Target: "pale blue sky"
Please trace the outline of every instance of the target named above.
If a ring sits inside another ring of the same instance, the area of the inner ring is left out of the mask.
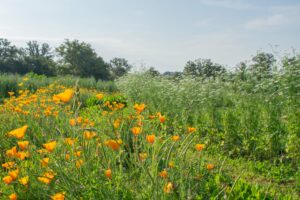
[[[300,48],[300,0],[185,0],[57,0],[0,0],[0,37],[8,39],[18,46],[23,46],[27,40],[37,40],[41,42],[47,42],[54,47],[58,45],[66,38],[82,40],[92,44],[97,53],[107,61],[114,57],[124,57],[137,66],[143,63],[147,66],[153,66],[160,71],[168,71],[182,70],[185,63],[189,60],[193,60],[197,58],[210,58],[214,61],[233,68],[239,61],[247,60],[259,50],[271,52],[278,52],[278,56],[290,51],[294,48],[298,53]]]

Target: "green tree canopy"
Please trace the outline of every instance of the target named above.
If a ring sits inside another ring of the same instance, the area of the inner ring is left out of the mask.
[[[59,46],[56,50],[60,58],[61,68],[64,73],[68,73],[77,76],[86,77],[90,77],[92,76],[98,79],[106,80],[110,78],[109,67],[100,56],[97,55],[93,48],[92,49],[90,44],[76,40],[71,41],[69,40],[65,40],[64,43]]]

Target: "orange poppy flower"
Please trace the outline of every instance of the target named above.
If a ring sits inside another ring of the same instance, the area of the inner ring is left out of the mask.
[[[41,161],[41,165],[44,167],[47,167],[49,162],[49,158],[47,156],[45,159],[44,157]]]
[[[17,200],[17,195],[18,194],[14,193],[9,196],[9,200]]]
[[[6,151],[6,155],[9,157],[13,157],[17,155],[17,149],[15,145],[14,147],[13,147],[10,149]]]
[[[27,149],[28,145],[29,145],[29,141],[20,141],[19,140],[18,145],[21,150],[23,150]]]
[[[111,169],[107,169],[107,171],[106,169],[104,173],[107,178],[111,179],[112,177],[112,170]]]
[[[135,104],[134,107],[135,111],[136,109],[137,114],[139,114],[145,109],[146,105],[144,104]]]
[[[43,146],[48,152],[52,152],[53,151],[57,144],[57,142],[55,141],[51,141],[53,142],[50,142],[43,144]]]
[[[195,132],[196,130],[196,128],[194,127],[188,127],[188,132],[191,133]]]
[[[63,192],[61,193],[57,193],[52,196],[51,197],[52,200],[64,200],[65,198],[65,193]]]
[[[27,186],[29,181],[29,176],[25,176],[25,177],[19,179],[20,184],[23,184],[21,185]]]
[[[95,137],[96,136],[96,132],[86,131],[84,131],[84,138],[88,140],[89,140]]]
[[[173,141],[179,141],[180,140],[180,136],[178,135],[173,135],[172,138]]]
[[[159,116],[159,121],[162,123],[164,123],[166,119],[165,116]]]
[[[72,89],[68,89],[63,92],[53,96],[53,100],[56,101],[61,101],[65,103],[69,102],[72,98],[74,94],[74,91]]]
[[[114,150],[118,150],[120,146],[120,144],[115,140],[109,140],[105,142],[105,145],[110,147],[110,148]]]
[[[137,136],[141,133],[141,128],[139,127],[133,127],[131,130],[134,135]]]
[[[147,142],[151,144],[153,144],[155,140],[155,135],[153,134],[151,135],[147,135],[146,138]]]
[[[207,164],[207,169],[210,170],[214,169],[215,166],[212,164]]]
[[[10,176],[5,176],[3,179],[4,183],[9,184],[13,181],[12,177]]]
[[[196,146],[195,146],[197,151],[201,151],[205,148],[205,144],[196,144]]]
[[[5,162],[7,163],[3,163],[2,166],[3,168],[10,169],[14,167],[15,162]]]
[[[173,184],[170,182],[168,182],[164,187],[164,192],[167,193],[171,193],[174,188]]]
[[[20,128],[18,128],[9,132],[8,135],[11,136],[12,136],[18,139],[23,139],[24,136],[28,127],[26,124],[25,126],[24,126]]]
[[[166,178],[168,177],[168,173],[167,170],[164,169],[164,170],[159,173],[159,175],[160,177],[165,179]]]

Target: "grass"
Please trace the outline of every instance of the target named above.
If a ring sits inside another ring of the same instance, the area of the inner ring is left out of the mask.
[[[3,166],[0,171],[0,199],[14,199],[15,195],[20,199],[226,199],[299,199],[299,144],[297,139],[299,132],[299,108],[298,79],[292,79],[286,74],[279,74],[268,80],[257,81],[249,80],[245,82],[230,78],[210,80],[201,80],[189,77],[181,79],[172,79],[147,75],[133,74],[119,80],[117,84],[96,82],[90,78],[77,81],[73,77],[57,78],[37,77],[31,74],[25,77],[0,75],[3,102],[0,106],[0,162]],[[22,146],[21,141],[29,141],[28,146]],[[28,126],[25,132],[17,128]],[[9,162],[15,162],[10,167]]]

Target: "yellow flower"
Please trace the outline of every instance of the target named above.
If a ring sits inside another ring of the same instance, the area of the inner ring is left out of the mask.
[[[65,138],[65,143],[72,146],[76,141],[76,139],[69,138]]]
[[[119,128],[121,120],[120,119],[116,119],[113,124],[113,125],[115,129]]]
[[[165,116],[159,116],[159,121],[162,123],[164,123],[166,119]]]
[[[29,180],[29,176],[25,176],[25,177],[19,179],[20,184],[24,185],[24,186],[28,185]]]
[[[48,152],[52,152],[56,146],[57,142],[55,141],[51,141],[53,142],[50,142],[43,144],[43,146]]]
[[[21,150],[23,150],[27,149],[28,145],[29,145],[29,141],[20,141],[19,140],[18,145]]]
[[[141,130],[141,128],[139,127],[133,127],[131,130],[134,135],[137,136],[140,134]]]
[[[153,144],[155,140],[155,135],[153,134],[151,135],[147,135],[146,138],[147,142],[151,144]]]
[[[195,146],[197,151],[201,151],[205,148],[205,144],[196,144],[196,146]]]
[[[7,163],[3,163],[2,166],[3,168],[10,169],[14,167],[15,162],[5,162]]]
[[[168,168],[173,168],[174,166],[174,162],[172,161],[170,161],[168,165],[170,167]]]
[[[168,182],[164,187],[164,192],[167,193],[171,193],[174,188],[173,184],[170,182]]]
[[[9,198],[11,200],[17,200],[17,195],[18,194],[14,193],[10,195]]]
[[[47,156],[45,159],[44,157],[41,161],[41,165],[44,167],[47,167],[49,162],[49,158]]]
[[[194,127],[188,127],[188,132],[191,133],[195,132],[196,130],[196,128]]]
[[[56,193],[55,195],[51,196],[51,199],[54,200],[64,200],[65,198],[65,193],[63,192],[61,193]]]
[[[173,137],[172,135],[172,140],[175,141],[179,141],[180,140],[180,136],[178,135],[174,135]]]
[[[88,140],[89,140],[96,136],[96,132],[86,131],[84,131],[84,138]]]
[[[142,162],[143,161],[147,158],[147,153],[139,153],[139,158]]]
[[[111,179],[112,177],[112,170],[110,169],[105,170],[105,173],[104,173],[107,178]]]
[[[47,185],[51,183],[51,179],[44,177],[38,177],[38,180],[43,183],[47,184]]]
[[[75,154],[78,158],[79,157],[81,156],[81,151],[76,151]]]
[[[13,92],[8,92],[9,96],[12,96],[16,93]]]
[[[104,94],[100,93],[96,95],[97,99],[100,100],[104,97]]]
[[[80,168],[84,161],[81,159],[77,161],[76,162],[76,168]]]
[[[61,101],[65,103],[69,102],[72,98],[74,94],[74,91],[72,89],[68,89],[63,92],[53,96],[53,100],[55,101],[59,101],[57,100]]]
[[[110,147],[110,148],[114,150],[118,150],[120,146],[120,144],[115,140],[109,140],[105,142],[105,145]]]
[[[8,135],[11,136],[12,136],[18,139],[23,139],[24,136],[28,127],[26,124],[25,126],[24,126],[20,128],[18,128],[9,132]]]

